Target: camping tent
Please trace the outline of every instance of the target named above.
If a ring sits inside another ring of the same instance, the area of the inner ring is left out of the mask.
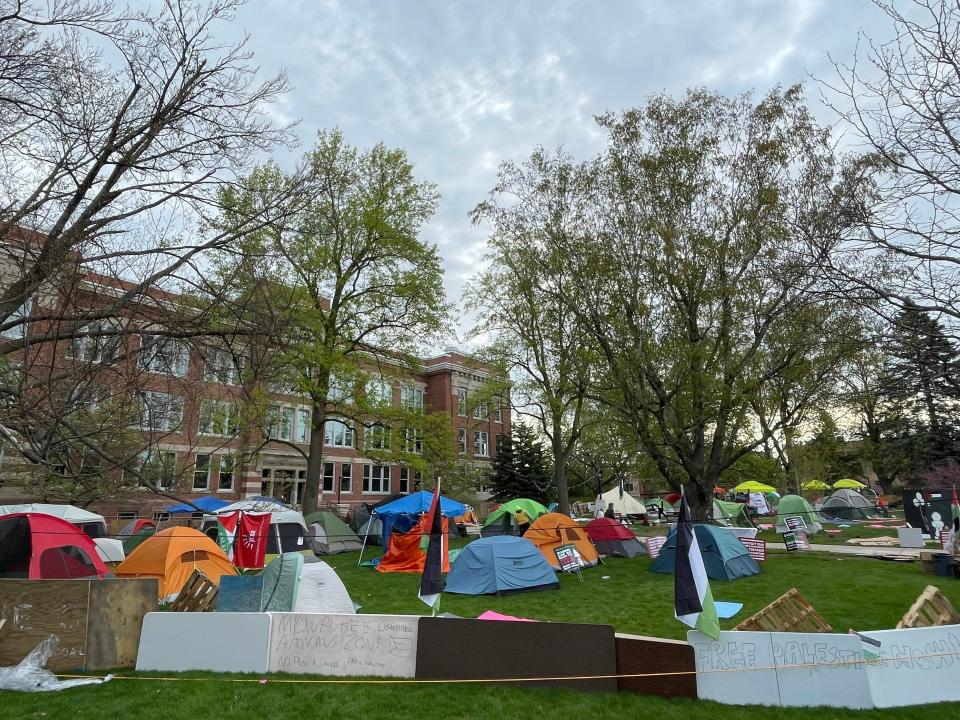
[[[268,563],[261,572],[262,579],[261,612],[293,612],[297,596],[299,585],[304,563],[304,554],[296,552],[280,554]]]
[[[159,582],[159,595],[161,599],[177,595],[195,569],[199,570],[218,586],[221,575],[236,575],[237,571],[217,544],[201,532],[189,527],[177,526],[160,531],[143,541],[116,569],[117,577],[156,577]]]
[[[362,543],[374,545],[381,545],[383,534],[383,522],[379,517],[373,516],[368,516],[365,522],[358,529],[357,534]]]
[[[277,500],[270,498],[250,498],[227,505],[212,515],[205,516],[200,529],[210,537],[216,539],[217,523],[216,516],[239,511],[247,513],[271,512],[270,529],[266,550],[266,561],[281,553],[292,552],[312,552],[307,528],[302,514]]]
[[[355,614],[355,607],[344,584],[331,566],[320,559],[305,558],[295,603],[294,612],[301,613],[320,613]]]
[[[529,518],[531,522],[548,512],[547,508],[537,501],[523,498],[517,498],[501,505],[487,517],[481,529],[481,536],[486,537],[501,535],[510,535],[517,534],[517,526],[514,520],[514,516],[518,510],[522,510]]]
[[[5,515],[19,513],[39,513],[60,518],[77,527],[91,538],[107,537],[108,535],[104,516],[71,505],[63,504],[28,503],[29,504],[0,505],[0,515]]]
[[[95,538],[94,541],[98,555],[104,563],[117,563],[122,562],[125,558],[125,554],[122,541],[115,538]]]
[[[824,502],[820,509],[821,516],[827,519],[846,520],[867,520],[881,517],[881,513],[868,500],[853,489],[840,489],[829,496]]]
[[[191,504],[184,503],[172,505],[164,508],[164,512],[173,514],[203,512],[210,513],[216,512],[224,508],[230,504],[229,502],[213,496],[205,496],[190,501]]]
[[[421,542],[428,530],[425,526],[427,515],[422,513],[417,520],[416,524],[406,532],[401,532],[397,529],[390,534],[385,553],[377,565],[377,571],[383,573],[397,572],[422,573],[425,565],[426,554],[421,546]],[[442,559],[442,572],[449,572],[449,554],[444,551]],[[452,523],[452,519],[444,517],[442,521],[443,533],[448,537],[448,523]]]
[[[647,509],[645,505],[626,492],[621,497],[619,487],[615,487],[600,496],[602,505],[602,510],[605,511],[612,502],[616,514],[620,516],[643,516],[647,514]]]
[[[401,533],[407,532],[413,525],[417,523],[422,515],[429,511],[433,498],[433,492],[419,491],[401,497],[393,501],[374,508],[371,515],[382,520],[382,544],[387,547],[389,536],[395,526]],[[459,502],[444,496],[440,497],[440,509],[443,517],[451,519],[463,514],[466,510],[466,506]]]
[[[600,554],[631,558],[642,554],[646,554],[646,550],[633,533],[614,519],[602,517],[589,522],[585,527],[586,533]]]
[[[559,569],[559,564],[555,552],[557,548],[563,545],[571,544],[576,547],[583,561],[586,566],[595,566],[599,561],[599,554],[582,527],[568,516],[558,513],[549,513],[541,516],[533,522],[523,537],[532,542],[540,551],[552,568]]]
[[[752,524],[749,517],[748,506],[743,503],[725,501],[714,499],[713,504],[713,519],[716,524],[725,526],[736,525],[749,528]]]
[[[118,539],[124,540],[135,535],[145,527],[156,528],[156,524],[151,520],[143,518],[137,518],[127,523],[120,531],[117,535]]]
[[[0,577],[15,578],[45,579],[104,578],[109,571],[99,557],[92,539],[86,535],[76,526],[58,517],[41,513],[14,513],[0,517]]]
[[[784,518],[790,516],[799,516],[803,518],[807,528],[804,532],[808,534],[813,534],[822,530],[820,519],[807,500],[797,495],[786,495],[781,498],[778,508],[776,531],[780,533],[788,532],[788,528],[784,523]]]
[[[142,542],[151,537],[157,532],[157,526],[151,523],[142,525],[134,534],[127,537],[123,540],[123,548],[125,556],[129,556],[131,552],[139,546]]]
[[[328,511],[313,512],[305,518],[308,528],[311,544],[315,553],[319,555],[329,555],[362,549],[362,541],[339,517]]]
[[[496,536],[476,540],[467,545],[454,562],[447,579],[445,590],[454,593],[472,595],[494,594],[499,595],[524,591],[556,589],[558,585],[555,573],[543,556],[531,542],[522,538],[507,536]]]
[[[708,578],[722,580],[732,580],[761,573],[760,567],[737,537],[724,528],[705,524],[696,524],[694,528]],[[674,573],[676,564],[676,527],[670,533],[658,556],[649,569],[655,572]]]

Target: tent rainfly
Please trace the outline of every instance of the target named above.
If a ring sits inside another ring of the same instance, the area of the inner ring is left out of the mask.
[[[467,545],[456,559],[447,578],[445,591],[459,594],[474,595],[501,595],[527,591],[557,589],[559,585],[554,571],[546,561],[544,557],[532,543],[525,539],[511,536],[495,536],[476,540]]]
[[[621,498],[619,487],[615,487],[600,496],[602,507],[604,511],[613,503],[614,511],[618,516],[642,516],[647,515],[647,509],[645,505],[628,493],[624,492]]]
[[[595,546],[600,554],[630,558],[647,553],[646,549],[632,532],[615,520],[607,517],[600,517],[586,524],[585,529],[588,536]]]

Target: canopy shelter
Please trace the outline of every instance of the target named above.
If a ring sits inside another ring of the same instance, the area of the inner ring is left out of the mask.
[[[733,492],[744,493],[749,493],[753,492],[760,493],[772,493],[776,492],[776,488],[766,484],[751,480],[739,484],[733,488]]]
[[[386,497],[375,503],[362,503],[352,513],[349,525],[361,538],[365,535],[361,530],[367,523],[372,515],[373,510],[406,496],[406,493],[396,493]]]
[[[722,580],[732,580],[761,573],[760,567],[737,537],[724,528],[705,524],[696,524],[694,528],[708,578]],[[676,528],[672,528],[658,556],[651,565],[650,570],[654,572],[674,573],[676,568],[676,547],[677,543]]]
[[[174,598],[195,570],[199,570],[218,586],[222,575],[236,575],[237,571],[217,544],[197,529],[181,526],[175,526],[159,532],[143,541],[116,569],[117,577],[154,577],[158,579],[160,599]]]
[[[752,527],[753,525],[749,515],[748,506],[743,503],[724,501],[718,499],[714,499],[713,504],[713,520],[716,524],[729,527],[729,526]]]
[[[494,536],[473,541],[464,548],[455,561],[447,578],[445,591],[459,594],[474,595],[501,595],[529,591],[555,589],[559,587],[556,574],[535,545],[525,539],[511,536]]]
[[[518,498],[502,504],[486,518],[480,533],[484,538],[499,535],[518,535],[518,524],[515,519],[517,512],[522,510],[531,523],[549,511],[545,506],[534,500],[523,498]]]
[[[797,495],[787,495],[782,497],[778,506],[776,529],[777,533],[783,533],[789,530],[785,523],[785,518],[795,516],[803,518],[806,528],[805,533],[814,534],[823,529],[819,516],[807,500]]]
[[[866,484],[854,479],[847,478],[845,479],[841,479],[835,482],[832,486],[835,489],[846,489],[861,490],[867,487]]]
[[[182,503],[169,506],[163,509],[164,511],[171,514],[192,513],[199,512],[214,513],[230,505],[230,502],[211,496],[205,496],[190,501],[190,503]]]
[[[313,512],[305,518],[308,528],[312,548],[317,555],[328,555],[359,550],[362,548],[362,541],[350,527],[332,512],[326,511]]]
[[[814,479],[805,482],[800,485],[801,489],[815,491],[831,489],[831,486],[827,483],[823,481]]]
[[[585,530],[590,540],[600,554],[630,558],[646,553],[645,548],[631,531],[615,520],[607,517],[600,517],[586,524]]]
[[[882,514],[872,503],[853,489],[841,489],[836,491],[825,500],[820,508],[820,516],[828,520],[864,520],[880,518]]]
[[[578,551],[586,567],[596,566],[599,562],[599,556],[595,547],[582,527],[570,517],[559,513],[548,513],[538,518],[522,536],[534,544],[553,568],[559,569],[559,564],[555,552],[558,547],[570,544],[574,545]]]
[[[103,516],[75,506],[66,504],[26,503],[28,504],[0,505],[0,515],[20,513],[37,513],[57,517],[79,528],[91,538],[108,537],[105,519]]]
[[[387,547],[389,535],[395,525],[401,532],[405,532],[417,522],[420,516],[429,511],[433,498],[433,492],[422,490],[401,497],[391,502],[374,508],[371,516],[380,518],[383,524],[382,535],[382,544]],[[453,518],[462,515],[466,512],[466,505],[445,496],[441,496],[440,501],[441,515],[446,518]]]
[[[599,496],[602,504],[602,511],[606,511],[608,507],[612,504],[616,514],[621,517],[626,517],[633,516],[640,518],[647,515],[647,509],[645,505],[628,493],[624,491],[621,496],[620,487],[615,487]]]
[[[74,525],[56,516],[40,513],[15,513],[0,516],[0,577],[11,578],[48,579],[103,578],[110,573],[100,558],[93,540]]]
[[[272,498],[255,497],[235,502],[224,507],[212,514],[205,516],[200,530],[215,540],[217,536],[217,516],[240,511],[251,514],[268,512],[271,514],[270,531],[267,541],[265,562],[279,554],[290,552],[312,552],[307,527],[302,514],[283,503]]]

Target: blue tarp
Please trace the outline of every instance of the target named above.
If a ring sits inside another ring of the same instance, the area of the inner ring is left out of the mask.
[[[230,503],[221,499],[211,496],[206,496],[192,501],[196,507],[186,504],[179,504],[166,507],[164,511],[170,513],[192,513],[200,510],[210,513],[215,512],[229,505]]]
[[[468,544],[461,552],[448,575],[445,590],[449,592],[472,595],[491,594],[501,594],[534,590],[554,589],[558,587],[556,574],[537,547],[527,539],[511,536],[493,536],[476,540]]]
[[[381,519],[383,528],[382,539],[383,548],[387,548],[390,535],[395,525],[402,532],[406,532],[415,525],[421,514],[428,512],[433,498],[433,493],[426,491],[418,491],[402,497],[394,501],[373,509],[373,515]],[[441,495],[440,502],[441,513],[444,517],[453,518],[462,515],[466,512],[466,506],[459,502]]]

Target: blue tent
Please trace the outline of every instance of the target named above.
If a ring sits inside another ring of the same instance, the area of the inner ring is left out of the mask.
[[[164,511],[172,514],[177,513],[191,513],[201,511],[212,513],[225,507],[231,503],[212,496],[205,496],[192,501],[195,507],[188,504],[179,504],[166,507]]]
[[[423,491],[418,491],[402,497],[374,509],[372,514],[382,520],[382,547],[388,547],[389,537],[395,525],[400,532],[406,532],[415,525],[421,515],[429,511],[433,496],[433,492]],[[440,502],[441,513],[444,517],[453,518],[462,515],[466,512],[466,505],[441,495]]]
[[[710,579],[731,580],[752,575],[760,574],[761,570],[758,564],[749,554],[746,548],[732,532],[726,528],[703,524],[696,524],[694,528],[706,572]],[[670,533],[658,556],[651,565],[650,570],[655,572],[674,573],[676,565],[676,530],[674,527]]]
[[[473,541],[462,550],[448,573],[445,591],[455,593],[473,595],[494,594],[499,595],[534,590],[558,589],[557,575],[533,543],[520,537],[508,536],[493,536]]]

